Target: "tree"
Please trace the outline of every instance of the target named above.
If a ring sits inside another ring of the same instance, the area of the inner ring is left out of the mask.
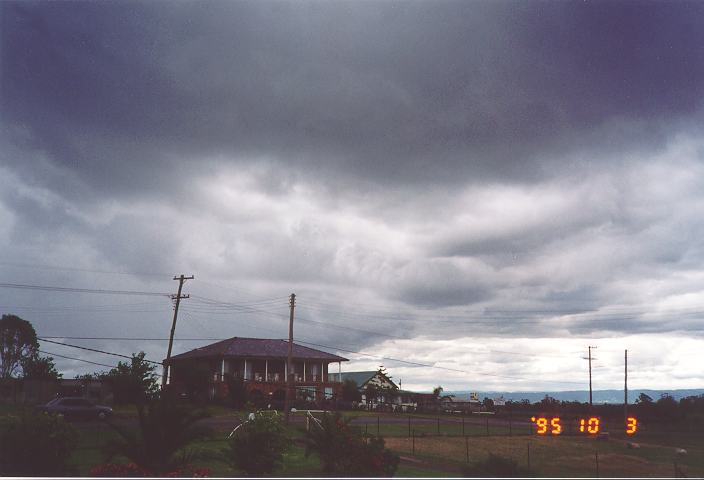
[[[58,380],[63,376],[57,371],[52,357],[44,357],[36,354],[22,361],[23,379],[42,380]]]
[[[108,461],[118,455],[124,456],[139,467],[153,475],[162,476],[170,472],[176,471],[188,464],[196,457],[196,453],[187,451],[186,446],[207,434],[194,424],[207,416],[204,412],[187,408],[176,404],[169,396],[159,398],[152,398],[137,406],[139,425],[138,431],[131,431],[120,425],[112,423],[108,423],[120,436],[107,444]]]
[[[156,395],[158,391],[157,375],[155,374],[156,366],[146,361],[144,352],[132,355],[131,363],[119,362],[117,367],[100,377],[112,388],[114,396],[114,400],[116,404],[123,404],[130,403],[138,405],[144,404],[148,400]]]
[[[442,386],[438,386],[434,388],[432,393],[436,401],[437,400],[438,400],[443,391],[444,390]]]
[[[208,394],[207,390],[210,383],[211,371],[207,364],[198,362],[186,362],[178,366],[178,375],[177,379],[183,386],[190,401],[196,401]]]
[[[342,400],[350,402],[357,401],[361,401],[361,394],[359,391],[357,383],[353,379],[348,379],[343,382],[342,388]]]
[[[543,399],[539,402],[538,403],[541,407],[546,408],[557,408],[560,404],[560,402],[556,399],[546,394]]]
[[[0,476],[10,476],[15,477],[28,476],[57,477],[76,473],[69,464],[70,457],[77,444],[78,437],[75,429],[62,418],[53,415],[24,411],[18,416],[9,416],[0,431]]]
[[[648,395],[644,393],[640,393],[638,397],[635,402],[637,404],[645,404],[645,405],[653,403],[653,399]]]
[[[37,354],[38,345],[36,333],[31,323],[14,315],[3,315],[0,321],[0,378],[5,379],[11,378],[21,370],[23,362]]]
[[[678,410],[678,403],[671,395],[667,393],[663,393],[660,399],[656,403],[656,411],[660,417],[673,418],[677,416]]]
[[[370,383],[366,386],[364,391],[366,402],[367,404],[371,404],[376,402],[378,398],[379,394],[379,388],[375,385]]]

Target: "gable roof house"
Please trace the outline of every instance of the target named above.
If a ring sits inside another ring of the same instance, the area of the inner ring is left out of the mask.
[[[417,409],[419,404],[419,398],[422,394],[399,389],[399,387],[382,371],[371,371],[349,372],[337,374],[331,374],[334,378],[342,383],[350,380],[355,382],[359,391],[362,396],[362,402],[368,409],[383,409],[397,411],[413,411]],[[366,398],[367,386],[375,386],[378,392],[376,398]]]
[[[189,369],[208,373],[208,388],[207,395],[208,399],[225,398],[228,393],[228,382],[233,379],[241,379],[248,394],[254,400],[269,399],[284,399],[286,386],[288,350],[289,344],[288,340],[232,337],[232,338],[201,347],[171,357],[168,363],[170,372],[169,386],[177,390],[183,387]],[[339,356],[293,343],[292,349],[294,384],[299,395],[319,402],[325,399],[335,398],[341,392],[341,383],[329,374],[329,365],[337,362],[339,371],[341,362],[349,360]]]

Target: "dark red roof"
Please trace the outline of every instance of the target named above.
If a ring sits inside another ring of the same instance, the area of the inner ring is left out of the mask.
[[[193,358],[222,357],[245,357],[288,358],[288,340],[232,337],[234,338],[221,341],[180,354],[172,356],[170,360],[176,360]],[[332,354],[300,345],[293,342],[293,358],[299,360],[347,361],[348,359]]]

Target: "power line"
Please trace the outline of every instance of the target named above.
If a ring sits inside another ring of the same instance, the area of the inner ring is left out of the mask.
[[[100,363],[78,358],[67,356],[41,350],[37,350],[38,352],[53,356],[54,357],[58,357],[72,360],[79,361],[95,365],[107,367],[112,368],[116,368],[116,366],[105,364]]]
[[[474,375],[478,375],[517,380],[529,380],[524,377],[520,377],[471,371],[446,367],[420,362],[416,362],[378,355],[360,351],[347,349],[336,346],[326,345],[297,339],[296,342],[308,345],[361,355],[384,360],[396,362],[413,366],[438,369]],[[133,358],[124,355],[107,352],[100,350],[57,342],[52,342],[47,338],[62,338],[80,340],[122,340],[145,341],[168,341],[168,338],[147,338],[125,337],[60,337],[42,336],[37,339],[61,345],[118,356],[126,358]],[[174,339],[181,341],[218,341],[227,340],[227,338],[192,338],[188,339]],[[582,382],[545,380],[540,380],[546,383],[551,383],[582,384]],[[145,360],[151,363],[162,363]]]
[[[103,341],[107,340],[116,341],[168,341],[170,338],[152,338],[144,337],[146,338],[130,337],[94,337],[72,336],[42,336],[41,339],[58,339],[56,338],[71,340],[99,340]],[[175,341],[220,341],[225,340],[228,338],[174,338]]]
[[[170,274],[164,273],[135,272],[102,270],[62,266],[42,264],[32,264],[11,262],[1,261],[0,265],[23,268],[47,269],[52,270],[59,270],[81,272],[107,274],[123,275],[140,276],[150,276],[159,277],[170,276]]]
[[[148,296],[157,296],[170,297],[169,293],[139,291],[119,290],[93,289],[66,287],[47,286],[7,283],[0,283],[0,288],[5,288],[48,291],[56,292],[75,293],[106,294],[113,295],[125,295]]]
[[[85,340],[118,341],[168,341],[170,338],[148,337],[99,337],[77,336],[51,336],[43,335],[42,338],[47,339]],[[475,351],[472,353],[481,354],[487,354],[496,353],[521,356],[534,357],[538,358],[547,356],[552,357],[568,357],[568,354],[551,354],[547,353],[535,354],[507,351],[501,350],[489,349],[485,351]],[[220,341],[227,340],[233,337],[216,337],[206,338],[174,338],[175,341]],[[272,329],[262,329],[264,330],[274,332]],[[341,350],[341,347],[333,347]],[[354,351],[349,351],[352,353],[359,353]]]
[[[125,355],[87,347],[75,345],[49,340],[43,337],[37,337],[37,339],[46,342],[59,345],[90,351],[105,354],[124,358],[132,360],[133,357]],[[146,359],[143,360],[147,362],[158,365],[162,365],[162,362],[158,362]]]

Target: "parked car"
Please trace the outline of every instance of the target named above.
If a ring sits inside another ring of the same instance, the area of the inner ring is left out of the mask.
[[[112,415],[112,408],[105,406],[95,404],[91,401],[82,397],[58,397],[46,403],[35,408],[47,414],[58,414],[73,418],[93,418],[104,419]]]

